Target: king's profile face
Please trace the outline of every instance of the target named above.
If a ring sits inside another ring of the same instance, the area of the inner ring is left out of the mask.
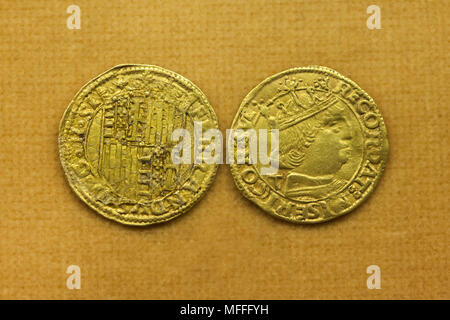
[[[306,153],[304,163],[296,170],[310,175],[324,175],[336,173],[349,159],[351,155],[351,146],[352,132],[349,122],[344,118],[335,118],[319,130],[313,142],[309,147]]]
[[[330,158],[334,158],[342,165],[348,161],[350,157],[351,153],[351,147],[350,143],[352,138],[351,129],[348,123],[345,119],[341,119],[336,121],[322,131],[322,136],[320,140],[324,149],[330,154]]]

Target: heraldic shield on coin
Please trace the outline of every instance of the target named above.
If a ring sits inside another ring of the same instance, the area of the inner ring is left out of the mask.
[[[232,124],[233,129],[271,130],[278,133],[268,140],[265,148],[270,151],[271,162],[278,167],[269,174],[265,174],[261,171],[267,164],[257,161],[231,164],[232,175],[238,188],[247,198],[272,215],[291,222],[302,223],[315,223],[327,221],[349,212],[359,205],[374,189],[385,167],[388,153],[388,145],[386,128],[381,114],[372,98],[352,81],[332,69],[316,66],[289,69],[268,78],[251,91],[243,101]],[[228,140],[233,145],[237,142]]]
[[[205,96],[192,82],[173,72],[156,66],[146,65],[119,65],[109,70],[87,83],[75,96],[65,112],[61,121],[58,141],[61,162],[70,186],[83,201],[100,214],[121,223],[131,225],[147,225],[169,220],[185,212],[197,202],[206,191],[213,180],[218,164],[194,163],[184,163],[174,164],[170,153],[178,142],[171,140],[173,131],[180,128],[190,133],[194,132],[194,122],[200,122],[203,130],[218,128],[217,117]]]

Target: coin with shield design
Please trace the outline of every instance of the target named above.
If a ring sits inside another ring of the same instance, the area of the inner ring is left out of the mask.
[[[103,73],[87,83],[75,96],[67,108],[61,121],[58,140],[60,159],[69,184],[75,193],[90,207],[105,217],[124,224],[142,226],[170,220],[187,211],[203,196],[212,182],[216,172],[217,164],[211,163],[173,163],[171,153],[177,142],[172,139],[172,133],[178,129],[184,129],[188,136],[194,129],[194,122],[201,123],[203,130],[218,129],[217,118],[205,95],[190,81],[176,73],[157,66],[149,65],[119,65]]]

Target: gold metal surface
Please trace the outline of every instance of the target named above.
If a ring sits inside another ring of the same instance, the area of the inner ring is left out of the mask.
[[[157,66],[143,65],[119,65],[109,70],[87,83],[76,95],[68,107],[61,121],[58,141],[61,162],[70,186],[79,197],[94,210],[106,217],[127,225],[146,225],[166,221],[175,217],[188,210],[205,192],[215,176],[217,164],[173,164],[171,157],[171,150],[176,143],[171,140],[173,130],[183,128],[192,134],[194,121],[200,121],[204,130],[218,127],[216,115],[203,93],[190,81],[175,73]]]
[[[247,198],[272,215],[295,223],[316,223],[330,220],[349,212],[363,202],[375,187],[385,167],[388,153],[388,144],[386,128],[381,114],[372,98],[352,81],[332,69],[316,66],[290,69],[270,77],[265,80],[250,92],[243,101],[232,124],[232,129],[279,129],[279,168],[277,174],[267,175],[261,174],[261,163],[232,164],[231,169],[236,185]]]

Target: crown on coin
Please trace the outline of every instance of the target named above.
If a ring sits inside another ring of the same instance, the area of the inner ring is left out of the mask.
[[[301,79],[292,78],[286,77],[280,82],[277,94],[267,102],[263,108],[262,112],[266,119],[280,130],[282,130],[301,122],[327,109],[339,101],[332,92],[328,85],[329,77],[316,79],[313,83],[307,83]],[[273,112],[269,115],[268,110],[274,108],[278,109],[275,116]]]

